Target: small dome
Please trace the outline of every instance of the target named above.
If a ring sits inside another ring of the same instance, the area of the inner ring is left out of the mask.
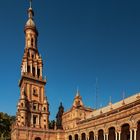
[[[30,18],[29,17],[28,21],[27,21],[25,26],[28,27],[36,28],[34,21]]]

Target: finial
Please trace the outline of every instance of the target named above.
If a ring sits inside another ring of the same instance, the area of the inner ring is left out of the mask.
[[[111,110],[112,108],[112,97],[110,95],[110,99],[109,103]]]
[[[110,96],[109,102],[111,105],[112,101],[112,97]]]
[[[123,94],[122,97],[123,95],[123,99],[122,104],[125,105],[125,92],[124,90],[122,94]]]
[[[32,0],[29,0],[30,6],[31,9],[32,7]]]
[[[33,19],[34,13],[32,7],[32,0],[29,0],[30,7],[29,7],[28,11],[28,15],[29,19]]]
[[[77,89],[76,96],[79,96],[79,87],[77,85]]]
[[[122,94],[123,100],[125,99],[125,92],[124,90]]]

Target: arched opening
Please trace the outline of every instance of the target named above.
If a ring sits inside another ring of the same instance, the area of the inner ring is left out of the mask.
[[[33,38],[31,38],[31,46],[33,46],[33,42],[34,42]]]
[[[37,75],[39,78],[40,74],[40,69],[37,69]]]
[[[94,134],[91,130],[91,132],[89,132],[89,140],[94,140]]]
[[[44,111],[46,111],[46,107],[44,107]]]
[[[72,140],[72,136],[70,134],[69,139],[70,140]]]
[[[34,68],[33,66],[32,71],[33,76],[35,76],[35,66]]]
[[[29,74],[31,70],[29,64],[27,67],[27,71]]]
[[[80,140],[86,140],[86,134],[84,133],[82,133],[81,137],[83,138]]]
[[[124,124],[121,129],[121,140],[130,140],[130,129],[129,131],[130,128],[129,124]]]
[[[42,138],[39,137],[35,138],[35,140],[42,140],[40,139]]]
[[[98,131],[98,140],[104,140],[104,133],[102,129]]]
[[[36,125],[37,123],[37,115],[33,115],[33,125]]]
[[[140,120],[137,125],[137,131],[136,140],[139,140],[140,136]]]
[[[108,140],[115,140],[115,129],[116,128],[112,127],[108,129],[110,130],[109,131]]]
[[[24,107],[24,105],[25,104],[21,103],[21,107]]]
[[[78,140],[78,134],[75,134],[75,140]]]

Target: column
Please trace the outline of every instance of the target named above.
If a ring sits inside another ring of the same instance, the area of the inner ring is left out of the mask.
[[[116,137],[115,140],[117,140],[118,139],[117,135],[118,133],[116,131],[115,136]]]
[[[130,130],[130,140],[132,140],[132,130]]]
[[[27,62],[26,60],[25,67],[25,71],[27,74]]]
[[[31,114],[31,124],[33,127],[33,114]]]
[[[121,139],[121,132],[118,132],[119,136],[119,140]]]
[[[106,134],[104,134],[104,140],[106,140]]]
[[[41,87],[37,90],[39,90],[39,100],[41,103],[41,95],[42,97]],[[43,101],[43,100],[42,99],[42,101]]]
[[[96,137],[98,136],[94,135],[94,140],[96,140]]]
[[[40,125],[40,116],[38,115],[37,119],[38,117],[38,120],[37,125]]]
[[[72,136],[72,140],[75,140],[73,139],[75,138],[73,134]]]
[[[68,140],[68,137],[65,133],[65,140]]]
[[[30,71],[32,75],[32,64],[30,64],[30,67],[31,71]]]
[[[35,76],[37,76],[37,64],[35,64]]]
[[[137,129],[134,129],[134,140],[136,140]]]
[[[108,140],[108,134],[106,134],[106,140]]]
[[[86,139],[89,140],[89,135],[86,135]]]
[[[80,139],[81,135],[82,134],[78,134],[78,140],[81,140],[81,137]]]
[[[42,78],[42,67],[40,67],[40,75]]]

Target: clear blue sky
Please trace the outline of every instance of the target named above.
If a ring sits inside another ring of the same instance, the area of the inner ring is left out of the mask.
[[[140,1],[136,0],[67,0],[33,0],[33,7],[35,14],[35,20],[39,33],[39,38],[38,47],[44,61],[44,75],[48,77],[48,82],[46,86],[46,92],[50,105],[51,119],[53,119],[58,109],[59,104],[62,100],[65,110],[69,109],[72,105],[73,99],[74,98],[77,86],[78,86],[84,103],[86,106],[95,107],[95,88],[96,78],[98,78],[98,107],[102,104],[103,106],[108,104],[109,96],[112,96],[112,101],[115,102],[122,99],[122,92],[125,91],[126,97],[134,94],[140,91],[140,7]],[[20,66],[24,49],[24,26],[27,19],[27,10],[29,6],[28,0],[11,0],[13,1],[0,0],[0,96],[0,111],[6,112],[15,116],[16,111],[16,107],[19,97],[18,81],[20,78]]]

